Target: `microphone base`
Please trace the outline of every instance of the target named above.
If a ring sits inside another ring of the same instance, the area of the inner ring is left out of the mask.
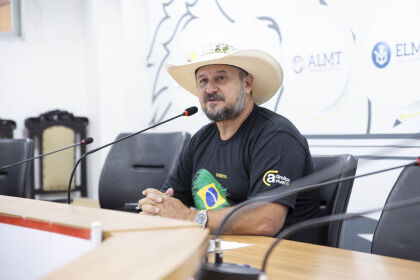
[[[219,264],[213,263],[204,263],[202,266],[197,278],[199,280],[208,280],[212,279],[225,280],[249,280],[268,279],[263,277],[266,275],[260,270],[245,265],[241,265],[229,263],[223,263]]]

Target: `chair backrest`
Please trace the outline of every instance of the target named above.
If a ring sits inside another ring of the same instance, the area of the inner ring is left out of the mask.
[[[164,183],[177,162],[178,158],[183,147],[190,140],[190,134],[186,132],[174,132],[172,133],[144,133],[113,145],[108,154],[101,173],[99,184],[99,199],[101,208],[120,210],[124,210],[124,204],[128,202],[136,202],[141,196],[141,192],[147,187],[160,188]],[[127,136],[128,132],[118,135],[117,139]]]
[[[410,207],[389,211],[383,211],[377,225],[373,238],[371,252],[375,254],[420,261],[420,205],[415,205]],[[420,196],[420,168],[417,166],[411,166],[403,169],[390,192],[385,205]]]
[[[32,165],[32,161],[9,168],[5,170],[0,170],[0,194],[5,195],[21,197],[31,197],[30,190],[30,172]],[[30,139],[0,139],[0,167],[4,166],[27,159],[33,157],[33,141]]]
[[[349,180],[339,183],[337,183],[322,187],[320,190],[320,198],[321,216],[343,213],[346,212],[354,180]],[[324,156],[313,156],[314,172],[321,172],[328,167],[328,173],[333,175],[327,179],[329,180],[333,180],[355,175],[357,167],[357,160],[354,156],[347,154],[340,154],[342,155]],[[342,222],[335,222],[321,228],[321,245],[324,245],[334,247],[339,247],[340,235],[341,237]]]
[[[38,117],[25,119],[25,124],[30,138],[34,140],[35,147],[40,154],[46,153],[60,148],[74,144],[86,138],[86,131],[89,120],[84,117],[77,117],[66,111],[54,110],[42,114]],[[33,194],[65,193],[67,189],[68,180],[77,158],[86,152],[86,148],[83,144],[81,147],[73,148],[66,150],[44,158],[39,159],[39,164],[34,165],[34,187],[37,188],[33,190]],[[75,180],[73,181],[72,190],[76,190],[81,192],[81,196],[87,197],[87,181],[86,162],[82,160],[80,170],[75,175]]]
[[[16,127],[16,122],[12,120],[4,120],[0,119],[0,139],[3,138],[13,138],[13,131]]]

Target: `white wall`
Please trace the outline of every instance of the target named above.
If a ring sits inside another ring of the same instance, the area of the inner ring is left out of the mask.
[[[144,16],[141,12],[146,2],[140,1],[93,0],[84,2],[85,27],[86,65],[87,72],[86,89],[87,93],[85,102],[89,108],[87,115],[91,121],[89,127],[91,136],[96,138],[94,147],[113,141],[120,132],[133,132],[141,129],[148,124],[150,111],[150,100],[146,94],[147,82],[145,70],[145,47],[144,40],[139,34],[144,33],[146,25]],[[89,196],[96,199],[98,194],[97,188],[101,169],[109,148],[92,155],[89,159]]]
[[[144,1],[90,0],[44,0],[40,1],[22,0],[23,38],[0,39],[0,117],[4,119],[14,119],[17,123],[17,128],[14,132],[14,138],[24,137],[24,118],[35,117],[44,112],[57,109],[66,110],[77,116],[85,116],[89,118],[88,135],[96,139],[91,148],[112,141],[120,132],[140,130],[149,122],[150,101],[146,94],[145,63],[145,43],[138,33],[145,32]],[[97,198],[97,187],[100,171],[108,150],[90,156],[88,160],[89,184],[88,193],[90,197]]]
[[[84,32],[83,18],[81,12],[81,1],[23,1],[24,37],[16,39],[1,39],[0,44],[0,87],[1,117],[15,119],[18,123],[18,128],[15,132],[17,137],[22,137],[23,119],[29,116],[36,116],[41,112],[52,109],[61,108],[73,111],[77,114],[85,114],[87,110],[87,102],[79,102],[86,97],[86,78]]]
[[[280,61],[285,73],[283,89],[264,105],[290,118],[304,134],[329,135],[333,138],[311,140],[313,153],[349,152],[360,155],[383,153],[383,146],[402,145],[420,146],[415,142],[408,142],[396,135],[419,133],[420,99],[417,74],[420,70],[420,51],[410,56],[397,56],[396,49],[398,44],[420,44],[417,30],[420,25],[420,8],[417,0],[369,0],[349,1],[327,0],[237,1],[183,0],[165,1],[147,0],[23,0],[22,11],[24,37],[19,39],[0,39],[0,118],[17,120],[16,138],[23,137],[23,119],[54,109],[62,109],[90,119],[88,135],[96,138],[92,148],[113,140],[118,133],[139,130],[147,126],[154,116],[165,119],[198,102],[193,96],[174,83],[162,67],[163,63],[181,59],[172,54],[195,44],[204,37],[217,35],[223,26],[230,27],[234,21],[246,27],[249,22],[259,22],[242,32],[252,46],[259,44]],[[356,185],[355,196],[350,203],[351,209],[358,210],[364,207],[383,204],[389,187],[378,197],[377,189],[369,190]],[[98,178],[107,150],[89,157],[89,196],[96,199]],[[196,131],[207,119],[200,113],[190,119],[182,119],[161,127],[158,131],[181,130]],[[381,69],[375,66],[372,60],[373,46],[380,41],[387,41],[392,51],[389,65]],[[340,55],[340,63],[324,65],[319,61],[316,65],[310,63],[311,57],[330,55],[335,52]],[[353,135],[362,135],[368,140],[360,142],[359,146],[379,146],[368,150],[350,148]],[[377,134],[386,134],[388,138],[382,145],[374,140]],[[337,135],[351,135],[344,142],[332,139]],[[387,156],[398,154],[401,159],[401,152],[387,150]],[[372,165],[367,164],[366,170],[370,170]],[[416,147],[411,153],[420,152]]]
[[[0,38],[0,116],[4,119],[14,119],[17,123],[17,128],[14,132],[15,138],[24,138],[24,119],[30,117],[35,117],[44,112],[56,109],[67,110],[77,115],[85,116],[90,109],[86,100],[88,92],[86,86],[88,80],[86,69],[85,20],[83,13],[83,1],[21,1],[22,37],[18,38]]]

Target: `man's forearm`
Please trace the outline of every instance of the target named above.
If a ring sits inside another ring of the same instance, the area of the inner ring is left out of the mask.
[[[249,211],[245,208],[238,211],[238,213],[234,214],[228,222],[223,232],[226,234],[238,234],[261,235],[272,236],[279,232],[283,225],[288,209],[286,206],[276,203],[268,203],[264,205],[250,210]],[[179,200],[172,197],[173,192],[164,194],[157,190],[149,188],[143,193],[147,197],[140,200],[138,204],[144,212],[153,215],[158,215],[163,217],[180,219],[184,220],[193,221],[195,216],[200,210],[190,209]],[[207,212],[208,218],[206,226],[213,233],[216,231],[224,217],[232,210],[232,206],[218,210],[210,210]]]
[[[231,217],[231,221],[228,222],[223,233],[226,234],[238,234],[261,235],[272,236],[279,232],[284,223],[288,208],[281,204],[273,203],[269,203],[265,205],[248,211],[245,209],[235,214]],[[228,207],[220,210],[212,210],[208,211],[208,217],[207,228],[209,228],[212,233],[215,233],[224,217],[232,210],[232,207]]]

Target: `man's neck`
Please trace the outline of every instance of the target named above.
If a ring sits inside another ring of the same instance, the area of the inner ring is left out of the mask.
[[[219,122],[216,123],[222,140],[227,140],[231,138],[236,132],[251,112],[254,106],[253,100],[252,102],[247,102],[245,107],[242,113],[237,117],[235,119]]]

